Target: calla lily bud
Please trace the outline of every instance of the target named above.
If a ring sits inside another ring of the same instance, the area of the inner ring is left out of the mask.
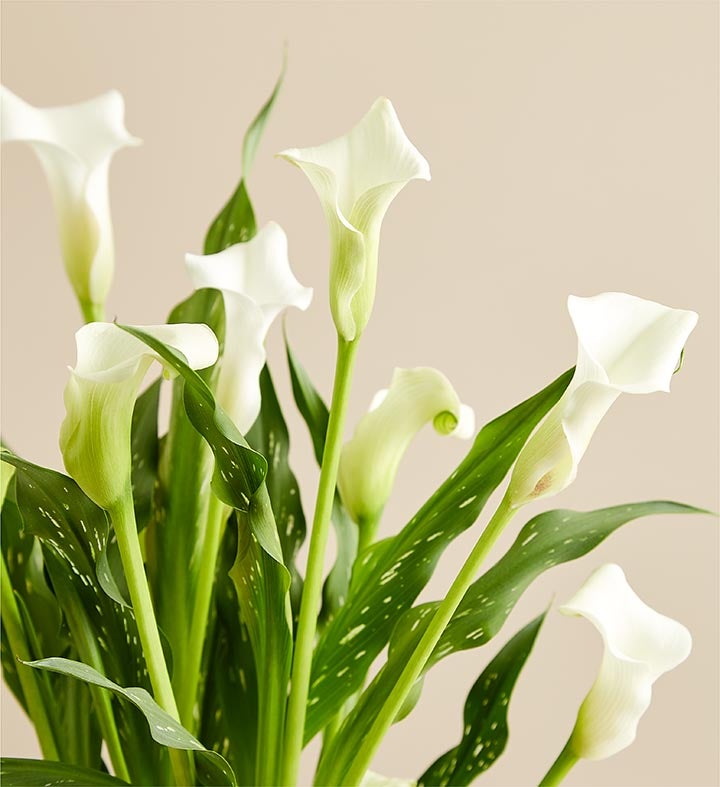
[[[276,223],[270,222],[248,242],[233,245],[216,254],[202,256],[186,254],[186,265],[195,289],[208,287],[218,289],[222,294],[225,312],[225,341],[215,395],[218,402],[243,434],[249,430],[260,412],[261,400],[259,378],[266,359],[264,342],[272,322],[288,305],[306,310],[312,299],[312,289],[302,286],[295,277],[290,267],[287,238],[282,228]]]
[[[153,360],[164,361],[141,341],[113,323],[89,323],[76,332],[77,361],[64,392],[66,415],[60,430],[60,445],[66,469],[88,496],[99,506],[109,510],[118,502],[129,487],[131,470],[131,427],[133,410],[140,386]],[[218,341],[210,328],[202,324],[177,324],[139,327],[144,331],[181,353],[191,368],[200,369],[214,364],[218,355]],[[165,365],[166,376],[174,372]]]
[[[405,135],[391,102],[386,98],[379,98],[360,122],[346,135],[317,147],[284,150],[279,155],[302,169],[318,194],[328,221],[331,241],[330,296],[332,314],[339,334],[347,341],[352,341],[361,334],[369,319],[375,295],[379,240],[382,220],[392,200],[411,179],[431,180],[428,163]]]
[[[343,502],[354,521],[361,525],[368,523],[371,528],[377,521],[389,497],[400,462],[411,441],[423,426],[432,422],[439,433],[466,439],[472,436],[474,429],[474,414],[471,408],[461,403],[453,387],[444,375],[432,368],[395,369],[390,390],[380,391],[374,398],[368,413],[361,418],[351,439],[343,448],[339,466],[338,485]]]
[[[101,313],[112,279],[114,264],[114,251],[108,189],[108,171],[112,155],[123,147],[140,144],[124,127],[124,100],[119,92],[111,91],[85,102],[61,107],[37,108],[28,104],[3,86],[0,93],[2,124],[2,142],[23,141],[31,145],[45,170],[57,214],[62,252],[67,273],[87,319],[97,318]]]
[[[610,563],[596,570],[578,592],[559,610],[565,614],[585,616],[598,630],[604,641],[605,649],[598,677],[581,706],[569,745],[575,756],[593,760],[604,759],[624,749],[634,741],[639,721],[650,704],[653,683],[662,675],[682,663],[690,654],[692,642],[690,633],[683,625],[657,612],[643,602],[630,587],[621,568]]]
[[[511,506],[518,507],[532,500],[556,494],[568,486],[576,477],[578,465],[598,425],[612,404],[621,393],[639,394],[670,390],[670,381],[678,365],[684,346],[698,319],[697,313],[672,308],[622,293],[605,293],[591,298],[569,297],[568,307],[578,338],[578,355],[575,373],[566,391],[521,451],[513,471],[508,491]]]

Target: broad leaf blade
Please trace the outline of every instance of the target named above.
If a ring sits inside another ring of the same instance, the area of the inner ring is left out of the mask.
[[[505,749],[508,737],[508,704],[520,673],[532,649],[544,619],[544,612],[518,632],[499,652],[480,676],[469,692],[464,708],[463,734],[459,744],[436,760],[418,780],[418,784],[430,787],[469,786],[475,778],[492,766]]]
[[[226,784],[234,787],[237,783],[231,768],[221,755],[215,752],[209,751],[176,720],[162,709],[155,701],[145,688],[137,687],[123,688],[92,668],[80,662],[62,658],[48,658],[41,660],[27,663],[27,665],[38,669],[56,672],[111,691],[132,703],[143,713],[148,724],[152,738],[161,745],[177,749],[193,751],[209,765],[209,773],[212,779],[211,784]]]
[[[499,631],[519,598],[536,577],[555,566],[584,556],[622,525],[636,518],[659,514],[695,514],[708,512],[678,503],[657,501],[615,507],[589,512],[562,510],[550,511],[535,517],[524,527],[507,553],[485,574],[470,587],[424,668],[424,673],[442,659],[453,653],[482,646]],[[399,620],[392,637],[387,661],[348,716],[324,758],[318,775],[323,783],[339,783],[352,762],[352,754],[365,736],[374,718],[397,682],[410,656],[422,637],[440,603],[436,601],[414,607]]]
[[[429,580],[440,557],[450,542],[475,522],[487,500],[506,475],[526,440],[537,424],[561,396],[573,374],[571,369],[537,394],[483,427],[465,459],[398,535],[375,544],[364,553],[354,571],[348,600],[321,636],[314,658],[305,735],[307,741],[323,728],[349,697],[360,688],[371,664],[387,643],[397,620],[412,604]]]
[[[4,787],[64,787],[69,784],[79,787],[109,787],[127,785],[127,783],[105,772],[59,762],[29,759],[11,758],[0,758],[0,778]]]

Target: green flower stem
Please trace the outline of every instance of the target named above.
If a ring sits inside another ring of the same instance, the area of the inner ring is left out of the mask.
[[[181,721],[189,730],[194,726],[193,709],[196,701],[201,669],[202,657],[216,573],[217,559],[224,528],[231,510],[228,506],[211,493],[207,511],[206,526],[201,553],[190,628],[191,633],[186,644],[187,651],[182,663],[184,667],[180,679],[176,682]]]
[[[51,724],[45,707],[35,671],[21,664],[16,671],[22,688],[28,712],[35,728],[44,758],[50,760],[60,760]],[[1,571],[1,602],[2,620],[13,656],[24,661],[31,661],[33,657],[26,638],[23,623],[10,580],[8,570],[3,556]]]
[[[143,652],[156,701],[168,713],[179,721],[179,715],[169,676],[156,621],[139,542],[131,492],[126,494],[109,512],[114,526],[122,562],[137,624]],[[190,753],[169,747],[169,752],[174,776],[178,785],[189,785],[193,783]]]
[[[303,741],[313,651],[320,608],[325,555],[342,445],[343,431],[357,348],[357,340],[348,342],[339,336],[334,386],[309,548],[307,569],[301,603],[293,662],[291,688],[288,709],[281,784],[292,787],[296,784]]]
[[[570,738],[565,746],[549,770],[540,783],[539,787],[554,787],[562,782],[579,759],[572,749]]]
[[[457,576],[429,624],[423,636],[410,657],[397,682],[377,714],[341,785],[355,785],[360,783],[376,751],[417,680],[421,675],[425,665],[468,589],[476,577],[483,562],[497,539],[515,513],[507,498],[503,499]]]
[[[380,514],[373,518],[361,518],[358,524],[358,541],[357,558],[376,540],[377,532],[380,520]]]
[[[104,305],[81,300],[79,302],[81,310],[85,323],[94,322],[101,322],[105,321],[105,312]]]

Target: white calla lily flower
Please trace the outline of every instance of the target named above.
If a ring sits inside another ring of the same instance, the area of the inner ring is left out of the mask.
[[[105,509],[111,509],[129,487],[131,469],[131,427],[133,410],[140,386],[153,361],[158,359],[165,367],[165,374],[171,377],[174,373],[157,354],[141,341],[115,324],[95,322],[87,324],[76,332],[77,361],[64,392],[66,415],[60,430],[60,446],[67,471],[94,502]],[[218,342],[212,330],[205,324],[175,324],[155,326],[138,326],[144,331],[181,353],[191,368],[200,369],[214,364],[218,355]]]
[[[186,265],[195,289],[208,287],[218,289],[222,294],[225,311],[225,335],[224,348],[215,395],[217,400],[244,435],[259,415],[261,402],[259,377],[266,360],[264,342],[272,322],[288,305],[307,310],[312,298],[312,289],[301,286],[292,272],[289,262],[287,236],[278,224],[270,222],[248,242],[236,244],[212,255],[186,255]]]
[[[387,98],[379,98],[364,117],[348,134],[319,146],[301,149],[289,149],[277,154],[303,170],[318,194],[329,224],[331,245],[330,297],[332,314],[339,334],[347,341],[352,341],[361,334],[369,319],[375,295],[380,230],[383,218],[392,200],[411,179],[430,180],[429,165],[405,134],[391,103]]]
[[[416,787],[417,782],[415,781],[398,777],[388,777],[372,771],[366,771],[365,775],[360,783],[360,787]]]
[[[691,635],[683,625],[657,612],[643,602],[630,587],[621,568],[609,563],[595,571],[575,595],[559,609],[563,614],[584,616],[597,628],[604,640],[605,650],[597,679],[582,704],[568,745],[576,757],[593,760],[604,759],[624,749],[634,741],[639,721],[650,704],[653,683],[662,675],[682,663],[690,653],[692,644]]]
[[[427,367],[410,369],[395,369],[389,390],[380,391],[374,398],[369,411],[360,419],[353,436],[343,447],[339,466],[338,485],[343,502],[353,520],[361,526],[374,527],[390,495],[401,459],[416,434],[427,424],[432,422],[438,433],[466,439],[473,435],[475,422],[473,409],[460,403],[458,395],[446,377],[435,369]]]
[[[514,508],[530,501],[559,493],[575,479],[579,463],[598,425],[612,404],[621,393],[639,394],[670,390],[670,382],[686,342],[699,317],[694,312],[670,308],[660,304],[622,293],[611,292],[588,298],[569,296],[567,305],[578,336],[578,355],[575,373],[566,391],[522,449],[514,468],[507,497]]]
[[[122,95],[116,91],[110,91],[93,99],[68,106],[37,108],[25,102],[3,86],[0,90],[1,136],[3,142],[22,141],[31,145],[45,170],[57,215],[62,252],[66,269],[85,316],[89,320],[101,318],[103,307],[112,279],[114,264],[114,250],[108,188],[109,164],[114,153],[124,147],[139,144],[139,140],[129,134],[124,125],[124,103]]]

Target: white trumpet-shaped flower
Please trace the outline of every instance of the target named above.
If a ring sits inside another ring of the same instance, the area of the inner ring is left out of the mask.
[[[222,293],[225,311],[225,339],[216,391],[217,400],[243,434],[250,428],[259,414],[261,402],[259,378],[266,359],[264,341],[274,319],[289,305],[306,310],[312,300],[312,289],[301,286],[293,274],[289,263],[287,237],[278,223],[270,222],[250,241],[233,245],[218,253],[204,256],[186,254],[186,265],[195,288],[216,288]]]
[[[461,403],[456,392],[446,377],[436,369],[422,367],[413,369],[395,369],[389,390],[378,391],[372,402],[370,409],[360,420],[351,439],[343,447],[339,466],[338,485],[344,505],[356,523],[373,527],[390,495],[401,459],[412,440],[422,427],[431,422],[438,433],[466,439],[472,436],[474,429],[474,413],[470,407]]]
[[[604,641],[605,650],[597,679],[582,704],[569,744],[574,756],[594,760],[606,758],[629,746],[635,740],[638,723],[650,704],[653,683],[662,675],[682,663],[690,653],[692,644],[691,635],[683,625],[657,612],[643,602],[630,587],[621,568],[609,563],[595,571],[575,595],[559,609],[563,614],[584,616],[598,629]]]
[[[411,179],[430,180],[429,165],[404,133],[391,102],[386,98],[379,98],[358,124],[346,135],[319,146],[301,149],[289,149],[278,154],[302,169],[318,194],[329,224],[331,244],[330,295],[332,314],[339,334],[349,342],[361,334],[367,323],[373,306],[376,282],[379,239],[382,220],[392,200]]]
[[[153,360],[159,360],[165,367],[166,376],[174,373],[161,358],[141,341],[115,324],[95,322],[85,325],[76,333],[77,361],[64,392],[66,415],[60,430],[60,445],[66,469],[88,496],[99,506],[108,509],[117,503],[129,487],[131,470],[131,428],[133,408],[141,384]],[[155,326],[140,326],[140,329],[181,353],[191,368],[200,369],[212,365],[218,357],[218,343],[214,333],[205,324],[174,324]]]
[[[522,449],[514,468],[508,492],[510,503],[516,508],[534,499],[556,494],[568,486],[576,477],[578,465],[598,425],[612,404],[621,393],[639,394],[670,390],[670,382],[686,342],[698,319],[697,313],[672,308],[622,293],[606,293],[588,298],[569,296],[568,307],[578,338],[578,355],[575,373],[566,391]]]
[[[31,145],[45,170],[56,210],[63,258],[69,278],[87,319],[97,318],[101,313],[112,279],[114,264],[114,250],[108,188],[109,163],[114,153],[125,146],[139,144],[139,140],[129,134],[124,125],[124,100],[118,91],[110,91],[86,102],[61,107],[39,108],[31,106],[3,86],[0,93],[1,137],[3,142],[22,141]]]

